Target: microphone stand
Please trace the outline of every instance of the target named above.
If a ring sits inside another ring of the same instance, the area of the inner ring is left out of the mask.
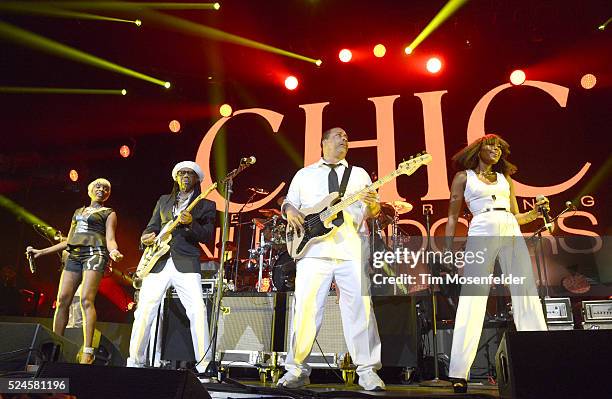
[[[429,387],[441,387],[446,388],[453,384],[449,381],[443,380],[439,378],[438,352],[437,339],[437,304],[435,287],[432,283],[430,287],[432,302],[432,333],[433,349],[434,371],[434,379],[421,382],[419,385]],[[427,207],[424,211],[426,221],[427,243],[427,253],[431,252],[430,218],[430,211]],[[428,265],[431,273],[433,274],[433,267],[430,261]]]
[[[538,296],[539,296],[543,306],[545,298],[550,298],[548,279],[542,240],[542,233],[547,229],[545,223],[529,237],[527,241],[535,241],[534,257],[536,262],[536,266],[538,271],[538,278],[540,282],[540,286],[538,288]],[[575,209],[574,205],[568,202],[564,210],[562,211],[551,220],[553,226],[559,217],[571,210]],[[544,282],[544,293],[542,290],[542,285]],[[544,309],[544,313],[546,316],[546,309]],[[541,274],[543,269],[543,275]]]
[[[253,193],[240,209],[238,212],[238,221],[237,228],[238,226],[236,237],[236,251],[235,256],[236,258],[234,262],[234,291],[237,291],[238,287],[238,272],[240,261],[240,253],[241,235],[242,223],[241,219],[242,215],[242,212],[247,205],[252,201],[257,194],[257,192],[253,192]]]
[[[223,380],[223,375],[219,372],[221,361],[217,359],[216,349],[217,343],[219,315],[221,307],[221,303],[223,295],[224,279],[225,250],[229,231],[229,210],[230,198],[232,193],[233,179],[245,169],[252,165],[249,163],[241,163],[238,168],[230,172],[220,183],[225,185],[225,202],[223,223],[221,236],[222,240],[221,254],[219,270],[217,276],[215,299],[211,321],[212,330],[210,335],[211,339],[210,349],[212,353],[212,359],[208,365],[206,370],[204,376],[210,378],[217,378],[221,383]]]

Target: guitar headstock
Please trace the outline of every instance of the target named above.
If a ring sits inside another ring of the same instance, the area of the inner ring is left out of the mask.
[[[403,174],[410,175],[416,171],[420,166],[429,164],[432,160],[432,156],[424,151],[422,152],[410,157],[411,158],[399,164],[398,168],[398,172]]]

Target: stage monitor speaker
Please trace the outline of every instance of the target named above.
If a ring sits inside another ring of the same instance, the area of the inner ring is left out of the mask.
[[[125,366],[126,360],[121,354],[117,347],[105,336],[97,329],[95,328],[92,346],[95,348],[95,357],[94,364],[101,365]],[[64,337],[77,344],[80,348],[83,344],[83,328],[66,328],[64,335]]]
[[[2,354],[0,361],[0,370],[7,371],[15,371],[26,370],[28,366],[41,364],[43,361],[58,362],[76,362],[76,358],[79,348],[76,344],[67,339],[57,335],[42,325],[33,323],[8,323],[2,322],[0,325],[0,354]]]
[[[151,369],[107,366],[44,363],[38,370],[36,378],[69,378],[69,393],[79,398],[129,399],[140,398],[173,399],[211,398],[206,389],[192,372],[183,370]]]
[[[612,330],[591,331],[577,330],[568,331],[539,331],[507,332],[501,342],[496,357],[499,393],[501,398],[539,399],[544,398],[599,398],[610,397],[612,386],[610,378],[612,374]]]

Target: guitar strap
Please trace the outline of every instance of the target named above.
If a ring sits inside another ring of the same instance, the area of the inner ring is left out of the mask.
[[[341,184],[339,188],[339,198],[342,198],[345,193],[348,183],[349,178],[352,170],[352,165],[349,165],[343,176]]]

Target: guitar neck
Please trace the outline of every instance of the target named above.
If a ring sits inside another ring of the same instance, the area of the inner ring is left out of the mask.
[[[209,193],[217,187],[217,183],[214,183],[213,185],[209,187],[206,191],[201,193],[197,198],[188,205],[184,211],[191,212],[192,209],[203,199],[207,197]],[[177,218],[173,220],[164,235],[169,234],[176,228],[179,223],[179,217],[177,217]]]
[[[333,206],[322,212],[320,216],[321,220],[325,220],[338,213],[354,203],[359,200],[360,196],[367,191],[376,190],[396,177],[402,173],[398,170],[396,170],[391,173],[380,179],[368,186],[357,192],[346,197],[341,201]]]

